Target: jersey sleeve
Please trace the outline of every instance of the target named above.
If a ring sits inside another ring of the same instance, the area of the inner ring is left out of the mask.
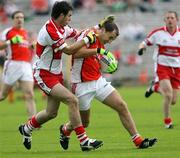
[[[70,38],[72,38],[77,39],[75,38],[79,35],[79,31],[77,29],[73,28],[72,27],[68,25],[68,26],[65,27],[65,30],[67,34],[67,39]]]
[[[156,36],[157,32],[156,34],[153,30],[151,33],[149,33],[145,40],[146,45],[149,46],[154,45],[156,42]]]
[[[3,41],[9,40],[7,38],[7,34],[9,29],[4,30],[3,32],[1,32],[0,36],[0,40]]]
[[[53,50],[58,50],[56,49],[60,50],[65,49],[63,48],[67,47],[67,43],[66,45],[63,35],[58,32],[55,30],[54,30],[46,25],[47,26],[43,26],[45,27],[39,32],[38,39],[39,44],[40,44],[44,46],[49,45],[51,46]]]

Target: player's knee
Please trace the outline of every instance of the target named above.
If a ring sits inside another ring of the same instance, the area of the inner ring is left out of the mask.
[[[67,101],[68,101],[68,105],[72,107],[73,108],[78,108],[78,102],[79,104],[78,99],[76,96],[72,96],[70,97],[69,97]]]
[[[33,91],[26,91],[24,95],[25,100],[30,100],[34,99],[34,95]]]
[[[89,126],[89,121],[84,121],[82,120],[83,127],[86,128]]]
[[[116,107],[116,111],[120,114],[123,114],[128,113],[128,109],[127,104],[125,101],[121,100],[122,101],[119,101],[117,105],[119,105]]]
[[[172,93],[168,92],[167,91],[164,95],[166,99],[171,100],[173,99],[173,97]]]
[[[124,100],[120,100],[118,103],[119,106],[118,107],[122,110],[127,108],[127,104]]]

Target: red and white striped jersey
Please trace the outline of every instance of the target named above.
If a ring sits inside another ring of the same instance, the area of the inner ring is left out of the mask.
[[[173,67],[180,67],[180,27],[179,29],[177,25],[177,27],[176,31],[172,34],[171,34],[168,32],[166,27],[162,27],[154,30],[149,34],[145,40],[145,42],[148,46],[155,45],[156,45],[158,49],[156,51],[158,52],[157,57],[157,63],[161,65]]]
[[[12,44],[12,43],[8,45],[6,49],[7,59],[12,60],[20,61],[31,62],[32,58],[32,54],[29,48],[28,35],[27,31],[24,29],[23,28],[19,29],[12,27],[10,28],[8,28],[3,31],[1,35],[1,40],[5,41],[7,40],[11,40],[13,37],[18,35],[22,37],[23,38],[23,42],[22,43]]]
[[[57,74],[61,73],[62,69],[62,60],[61,62],[62,51],[60,51],[68,45],[65,42],[66,39],[75,37],[77,34],[77,30],[74,29],[67,25],[68,26],[61,27],[57,26],[51,18],[50,20],[45,23],[45,24],[41,29],[38,35],[36,49],[36,60],[34,66],[35,69],[43,69],[51,72],[52,73]]]
[[[99,55],[94,55],[84,58],[79,58],[73,59],[72,63],[72,67],[71,74],[72,83],[76,83],[85,82],[89,81],[98,80],[101,76],[102,75],[100,70],[101,68],[101,64],[100,66],[99,60],[101,57],[101,55],[97,54]],[[95,43],[90,45],[91,46],[87,46],[89,49],[94,48],[104,48],[104,45],[99,41],[98,37],[96,37],[96,41]],[[82,32],[81,32],[80,36],[76,39],[78,40],[82,40],[81,39],[86,36],[89,31],[93,31],[91,30],[86,30]]]

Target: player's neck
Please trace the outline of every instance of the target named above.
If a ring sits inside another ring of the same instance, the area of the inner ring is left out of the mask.
[[[176,27],[167,27],[167,31],[172,34],[176,31]]]
[[[14,26],[15,29],[19,30],[23,28],[23,27],[18,26]]]

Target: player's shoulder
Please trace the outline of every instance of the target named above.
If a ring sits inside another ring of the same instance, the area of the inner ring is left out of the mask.
[[[42,31],[45,33],[45,32],[49,34],[48,35],[52,38],[51,39],[55,41],[59,39],[59,36],[57,32],[58,32],[56,27],[55,27],[51,21],[46,22],[45,24],[41,30]]]
[[[161,31],[166,31],[165,27],[157,27],[159,28],[154,28],[151,32],[155,33]]]
[[[148,37],[160,32],[164,32],[165,31],[165,27],[157,27],[159,28],[155,28],[149,33]]]
[[[12,31],[12,28],[14,27],[10,27],[5,29],[1,32],[0,36],[1,40],[7,40],[7,38]]]
[[[9,27],[5,29],[1,32],[4,34],[7,34],[9,32],[13,29],[13,27]]]

